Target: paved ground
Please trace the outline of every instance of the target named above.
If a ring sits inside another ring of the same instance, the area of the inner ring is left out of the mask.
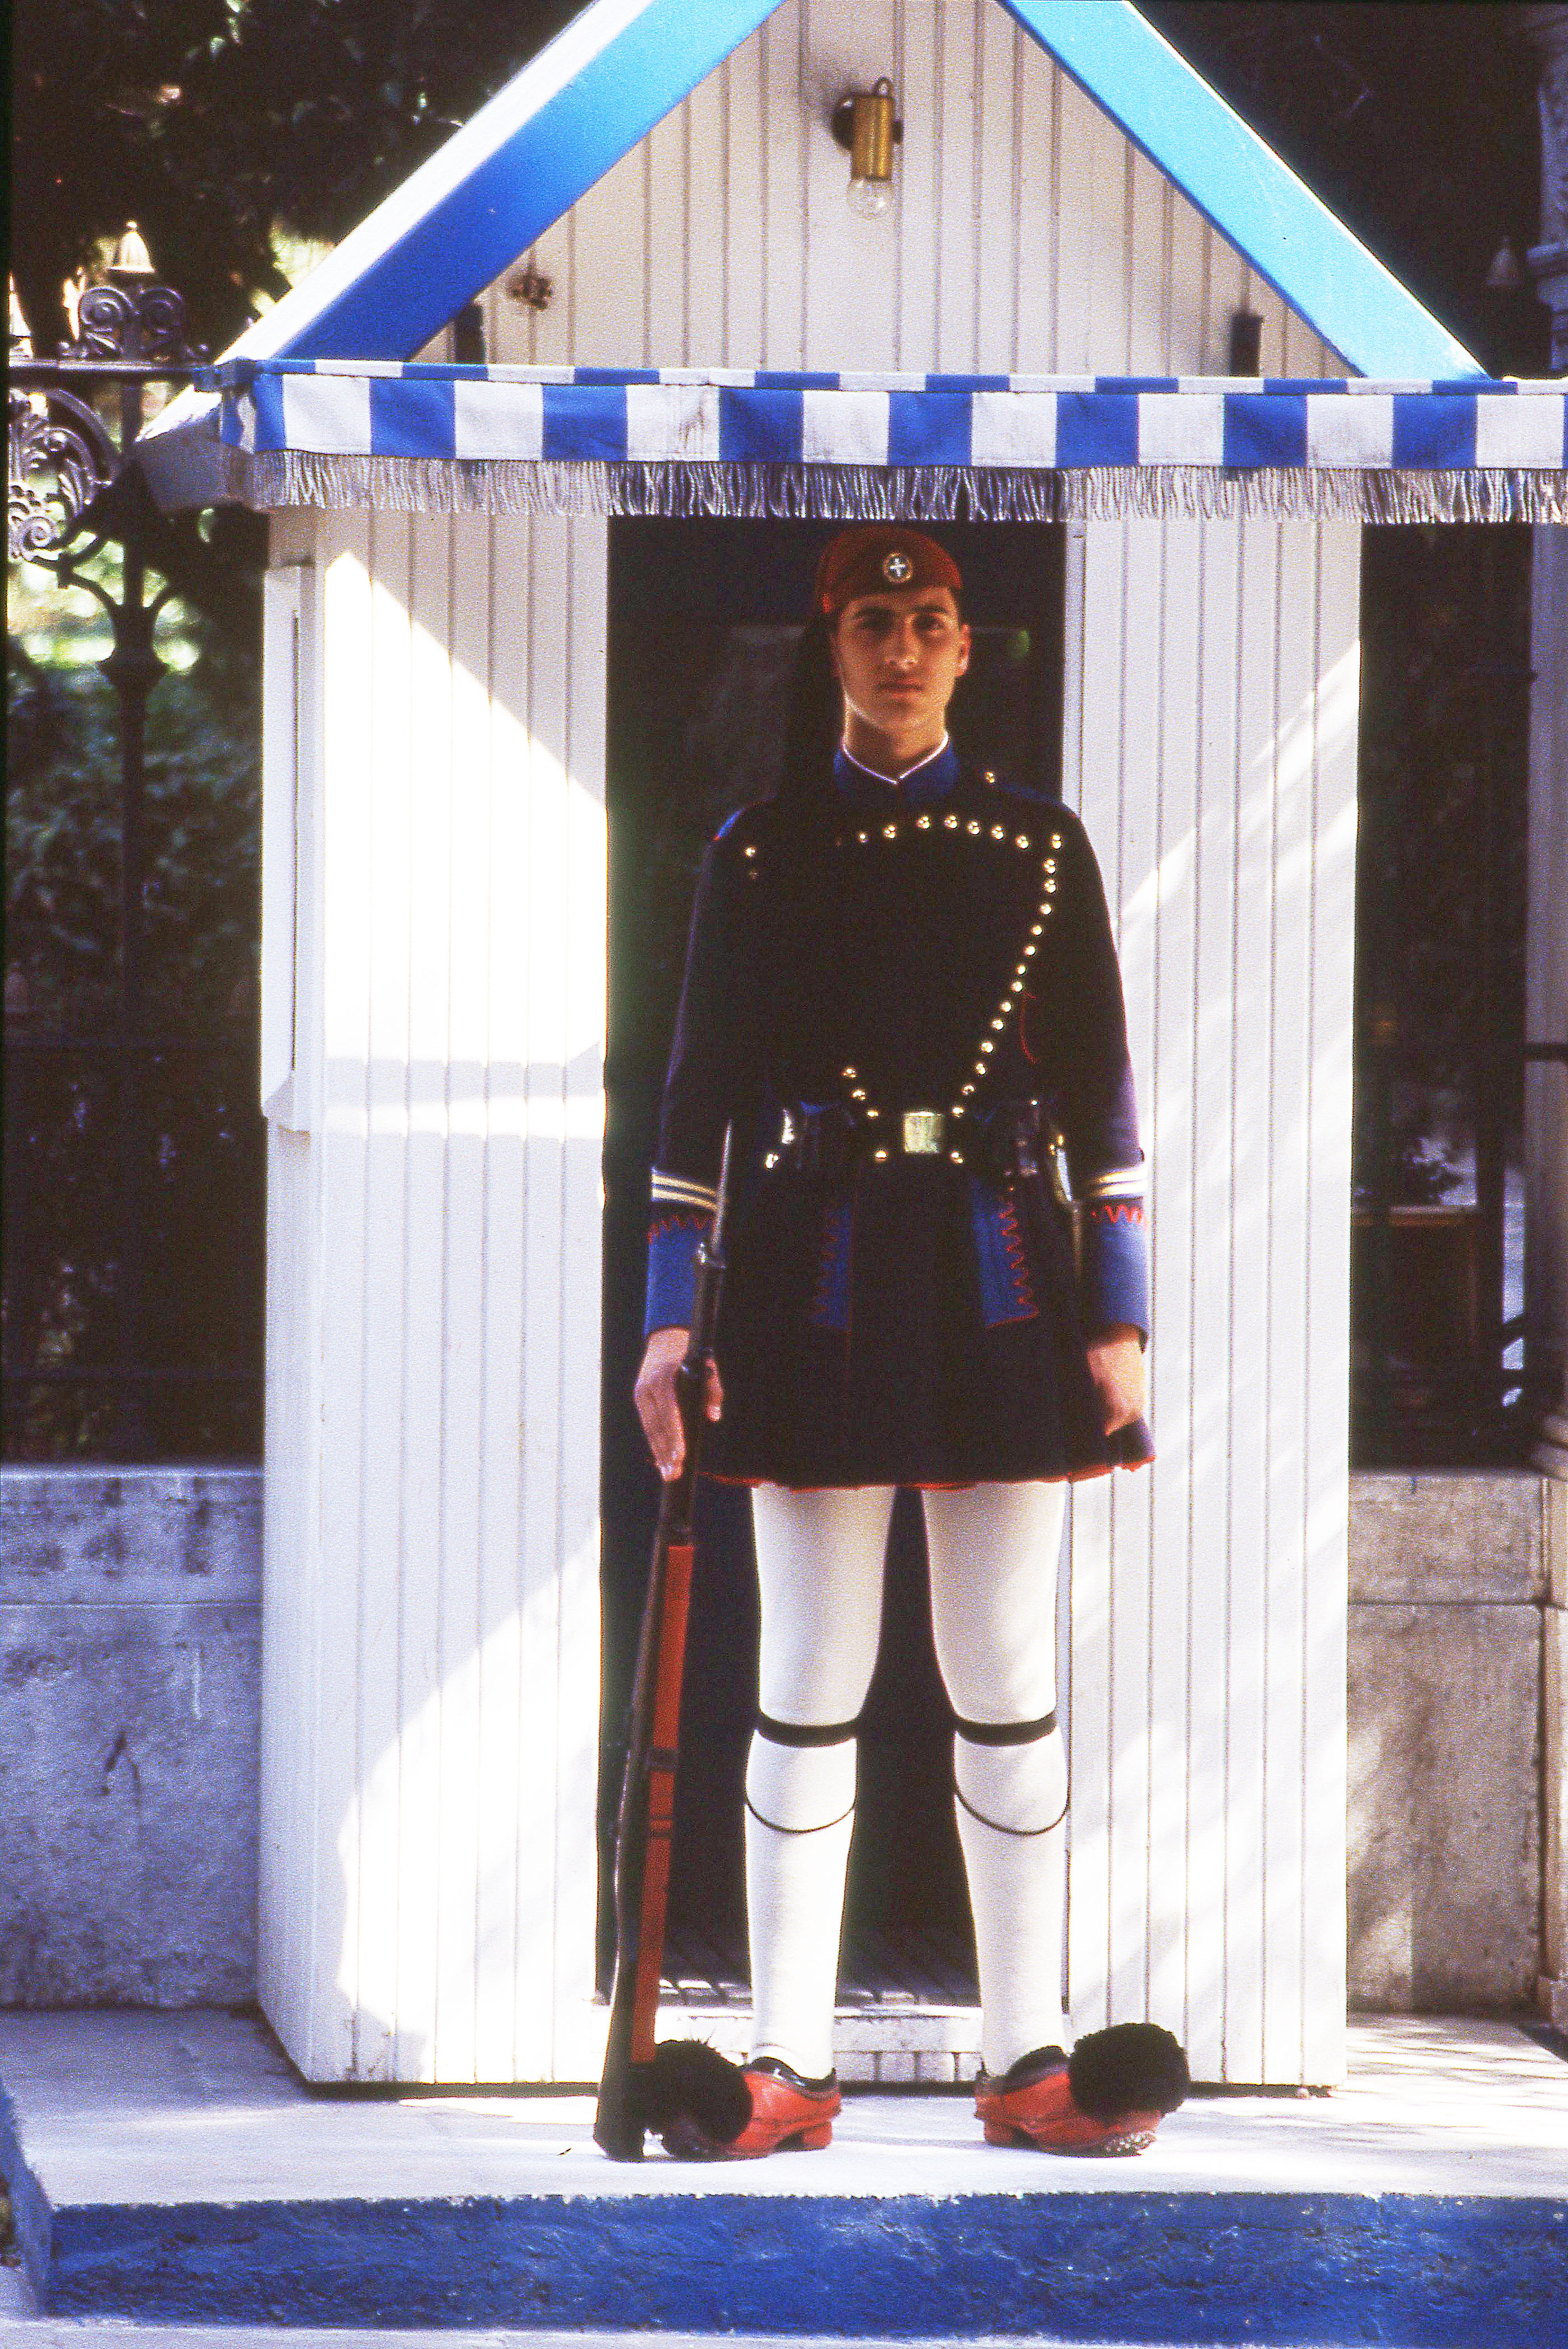
[[[966,2095],[854,2095],[830,2147],[820,2154],[744,2164],[676,2165],[657,2153],[639,2167],[607,2163],[592,2142],[589,2095],[429,2095],[366,2099],[309,2092],[256,2023],[219,2012],[0,2014],[0,2072],[32,2170],[53,2206],[326,2201],[350,2198],[385,2202],[469,2196],[594,2198],[719,2192],[761,2199],[1017,2192],[1080,2194],[1087,2165],[984,2146]],[[1093,2165],[1094,2190],[1114,2195],[1168,2191],[1560,2196],[1568,2191],[1568,2065],[1508,2023],[1390,2017],[1356,2023],[1349,2080],[1329,2096],[1197,2097],[1166,2122],[1153,2148],[1136,2160]]]

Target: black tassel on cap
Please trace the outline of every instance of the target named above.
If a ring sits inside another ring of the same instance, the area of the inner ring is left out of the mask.
[[[1191,2085],[1185,2055],[1174,2036],[1162,2027],[1146,2023],[1119,2024],[1092,2033],[1078,2042],[1068,2061],[1068,2084],[1074,2105],[1088,2117],[1109,2123],[1133,2112],[1157,2111],[1165,2115],[1181,2106]]]
[[[659,2043],[650,2064],[634,2067],[636,2100],[645,2127],[661,2136],[668,2151],[690,2158],[733,2143],[752,2117],[751,2090],[740,2069],[704,2041],[676,2039]]]

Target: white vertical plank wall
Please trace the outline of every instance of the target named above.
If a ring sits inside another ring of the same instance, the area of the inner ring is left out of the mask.
[[[320,890],[319,822],[321,750],[318,693],[324,620],[318,595],[297,592],[285,599],[269,595],[264,607],[263,827],[271,835],[280,802],[294,803],[294,952],[290,1123],[284,1123],[277,1092],[268,1092],[267,1280],[264,1437],[266,1461],[259,1868],[259,1996],[286,2044],[298,2050],[309,2041],[313,1956],[314,1753],[320,1710],[311,1574],[316,1558],[315,1499],[320,1473],[321,1392],[318,1334],[322,1315],[320,1250],[308,1246],[321,1157],[309,1132],[315,1116]],[[273,519],[269,558],[277,568],[315,574],[313,517],[295,513]],[[268,971],[267,1009],[275,1009],[279,971]]]
[[[1285,304],[993,0],[786,0],[755,34],[539,242],[532,255],[555,289],[544,314],[517,305],[500,278],[486,295],[487,349],[496,361],[972,371],[1224,371],[1230,315],[1243,305],[1263,315],[1265,370],[1281,371],[1288,333]],[[893,79],[903,125],[890,217],[865,222],[846,205],[847,160],[827,127],[835,98],[885,73]],[[1292,371],[1343,373],[1339,361],[1300,321],[1290,322]]]
[[[593,1988],[598,1604],[597,1428],[605,901],[603,524],[374,514],[322,520],[312,543],[322,630],[301,680],[301,1031],[317,1039],[318,1083],[271,1143],[263,2006],[311,2078],[481,2080],[585,2075],[597,2061]]]
[[[1149,1475],[1078,1488],[1073,1507],[1071,1735],[1074,1795],[1068,1983],[1076,2028],[1152,2015],[1183,2036],[1199,2077],[1331,2081],[1343,2073],[1347,1292],[1356,735],[1358,695],[1358,532],[1355,526],[1259,522],[1090,524],[1069,617],[1082,686],[1073,703],[1069,792],[1098,844],[1119,934],[1150,1178],[1152,1276],[1151,1417],[1160,1455]]]
[[[597,2068],[603,2020],[592,2002],[598,1635],[599,1302],[605,915],[605,526],[601,521],[376,514],[280,520],[273,562],[315,566],[298,692],[296,1071],[271,1133],[263,2003],[310,2077],[449,2081],[585,2077]],[[1264,523],[1096,524],[1072,536],[1065,781],[1098,843],[1120,936],[1153,1185],[1155,1470],[1078,1493],[1073,1543],[1071,1992],[1077,2027],[1150,2013],[1182,2033],[1204,2077],[1329,2080],[1341,2069],[1347,1209],[1357,553],[1355,530]],[[542,314],[488,289],[488,350],[499,361],[1084,371],[1222,372],[1234,309],[1263,312],[1266,367],[1332,375],[1341,364],[992,0],[790,0],[534,248],[554,294]],[[891,72],[905,125],[891,218],[858,221],[827,119],[838,94]],[[296,756],[280,718],[267,775]]]

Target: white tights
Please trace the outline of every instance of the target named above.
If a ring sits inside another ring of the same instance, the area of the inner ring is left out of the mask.
[[[838,1730],[830,1740],[801,1744],[758,1733],[752,1740],[747,1779],[747,1876],[754,2006],[754,2055],[776,2055],[810,2078],[829,2072],[846,1865],[853,1820],[857,1754],[852,1726],[869,1692],[879,1641],[892,1487],[796,1491],[763,1485],[752,1495],[761,1609],[759,1711],[774,1728]],[[1056,1731],[1001,1744],[954,1737],[956,1814],[975,1921],[983,2013],[983,2063],[994,2075],[1037,2045],[1068,2043],[1059,1993],[1065,1906],[1067,1773],[1063,1737]],[[954,1712],[964,1723],[1019,1728],[1038,1723],[1054,1710],[1056,1579],[1065,1496],[1062,1484],[1014,1484],[923,1493],[935,1652]]]

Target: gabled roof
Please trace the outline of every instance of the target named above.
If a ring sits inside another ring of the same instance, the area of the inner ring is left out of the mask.
[[[271,312],[249,329],[225,356],[407,359],[537,239],[770,15],[779,0],[590,0],[590,5]],[[1296,311],[1360,375],[1387,379],[1483,377],[1480,365],[1127,0],[998,0]]]

